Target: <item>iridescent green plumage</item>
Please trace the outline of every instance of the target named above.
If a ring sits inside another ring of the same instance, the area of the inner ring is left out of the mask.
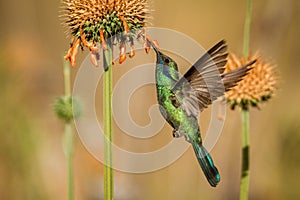
[[[210,185],[214,187],[220,182],[220,176],[209,154],[203,146],[197,118],[199,113],[225,92],[237,84],[247,73],[251,69],[247,67],[256,62],[254,61],[229,73],[222,75],[226,63],[227,53],[227,48],[225,41],[221,41],[212,48],[205,54],[185,73],[183,77],[179,79],[179,75],[177,65],[175,61],[161,52],[151,43],[157,54],[156,73],[156,77],[157,97],[161,113],[170,125],[174,128],[173,133],[173,137],[179,137],[184,136],[192,145],[199,163]]]

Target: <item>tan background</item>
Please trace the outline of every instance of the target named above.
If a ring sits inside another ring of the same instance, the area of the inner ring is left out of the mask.
[[[54,98],[63,92],[62,57],[69,45],[58,17],[60,1],[18,0],[2,1],[0,3],[1,30],[0,35],[0,134],[0,199],[66,199],[67,192],[66,183],[66,164],[61,145],[62,123],[54,117],[51,106]],[[251,51],[260,50],[264,58],[277,64],[282,78],[276,98],[262,107],[261,111],[251,110],[251,170],[250,199],[295,199],[300,197],[298,181],[300,177],[299,169],[300,165],[300,112],[299,75],[300,69],[298,60],[300,49],[300,0],[261,0],[254,3],[251,43]],[[191,148],[174,164],[162,170],[146,174],[137,175],[115,172],[116,199],[238,199],[240,166],[240,119],[239,112],[228,111],[225,125],[222,136],[212,152],[222,177],[220,185],[216,188],[211,188],[207,183],[196,161]],[[243,29],[246,1],[234,0],[221,1],[177,0],[153,1],[154,13],[153,26],[165,27],[185,33],[207,48],[224,37],[230,45],[230,50],[239,53],[242,49]],[[103,167],[84,148],[77,140],[75,160],[75,177],[76,199],[102,199],[102,179]],[[147,112],[150,106],[156,102],[154,86],[148,86],[138,91],[131,99],[138,111],[134,111],[134,106],[130,107],[134,119],[141,125],[149,123]],[[164,145],[171,138],[170,129],[167,125],[162,132],[160,139],[154,138],[146,141],[132,140],[128,142],[119,129],[114,126],[116,143],[124,145],[130,150],[146,152]],[[121,66],[117,65],[114,68],[115,81],[133,66],[134,61],[128,61]],[[200,119],[204,133],[209,121],[209,111]],[[87,55],[80,52],[78,63]],[[146,95],[150,95],[147,101],[142,100]],[[185,70],[187,66],[182,66],[181,71]],[[71,73],[76,74],[76,69]]]

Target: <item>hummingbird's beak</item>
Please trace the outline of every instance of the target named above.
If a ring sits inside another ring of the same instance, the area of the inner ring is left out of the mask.
[[[149,50],[147,49],[151,47],[150,46],[154,49],[157,54],[161,54],[161,52],[159,50],[159,46],[157,41],[155,40],[153,40],[150,38],[145,34],[145,30],[144,29],[142,30],[138,33],[138,38],[142,37],[145,41],[146,45],[146,52],[148,53]]]
[[[158,48],[158,46],[157,41],[151,41],[148,39],[146,39],[148,43],[149,43],[156,53],[156,54],[160,55],[161,53]]]

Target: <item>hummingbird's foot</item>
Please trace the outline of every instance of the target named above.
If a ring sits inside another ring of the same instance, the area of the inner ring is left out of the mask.
[[[191,138],[187,135],[184,135],[186,141],[190,143],[192,142]]]
[[[176,138],[182,137],[184,135],[181,131],[180,133],[179,131],[174,129],[173,132],[173,137]]]

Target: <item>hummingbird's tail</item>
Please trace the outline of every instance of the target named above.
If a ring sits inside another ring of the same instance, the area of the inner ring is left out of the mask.
[[[211,186],[216,187],[217,185],[220,181],[220,175],[216,167],[215,166],[211,157],[207,151],[202,144],[199,144],[192,142],[192,145],[199,163],[208,181]]]

